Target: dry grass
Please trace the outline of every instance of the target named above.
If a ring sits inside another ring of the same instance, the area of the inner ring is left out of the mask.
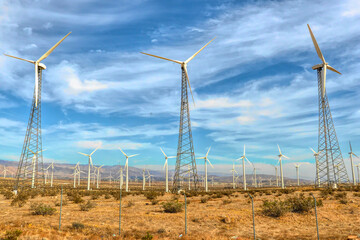
[[[42,203],[54,206],[54,202],[59,200],[60,196],[43,196],[39,195],[34,198],[30,198],[23,207],[10,206],[11,200],[0,194],[0,239],[4,236],[7,231],[22,230],[21,239],[119,239],[142,239],[148,233],[156,239],[175,239],[184,233],[184,211],[177,213],[164,213],[162,203],[175,200],[172,194],[157,195],[158,204],[154,205],[142,194],[127,195],[123,198],[122,219],[122,238],[118,237],[119,202],[112,197],[105,199],[105,192],[93,201],[93,195],[81,196],[86,202],[90,200],[96,203],[96,207],[88,211],[80,211],[79,205],[69,201],[67,205],[63,206],[62,217],[62,230],[58,232],[59,214],[59,206],[55,207],[57,211],[53,216],[33,216],[29,210],[32,203]],[[202,194],[187,198],[192,202],[188,206],[188,235],[181,239],[252,239],[252,218],[249,197],[242,192],[232,192],[228,197],[220,192],[212,195],[206,203],[201,203]],[[296,196],[300,191],[311,190],[315,196],[320,199],[321,193],[310,188],[297,191],[283,192],[280,197],[277,191],[268,190],[261,192],[253,192],[255,208],[257,236],[261,239],[314,239],[316,233],[314,212],[302,214],[289,212],[279,218],[266,217],[262,213],[263,200],[283,200],[290,196]],[[323,200],[323,206],[318,208],[318,214],[320,234],[320,239],[346,239],[347,236],[360,234],[360,207],[359,203],[360,197],[351,192],[347,192],[348,204],[341,204],[334,196],[330,195]],[[84,228],[74,228],[72,223],[83,224]],[[181,204],[184,199],[182,195],[178,200]],[[307,197],[309,192],[304,192]],[[132,206],[127,206],[130,201]],[[68,198],[64,193],[64,199]]]

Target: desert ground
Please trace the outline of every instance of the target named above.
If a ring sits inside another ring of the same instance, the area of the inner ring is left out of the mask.
[[[360,235],[360,187],[342,186],[332,192],[325,189],[316,189],[312,186],[290,187],[283,190],[276,188],[255,188],[245,192],[240,189],[224,189],[220,187],[210,187],[210,192],[187,192],[187,234],[185,235],[184,195],[160,192],[161,182],[154,184],[151,188],[147,187],[146,191],[141,191],[141,183],[130,185],[131,193],[122,192],[121,234],[119,237],[119,195],[118,184],[102,184],[102,189],[85,190],[85,181],[80,188],[73,189],[70,181],[63,185],[63,201],[60,232],[59,230],[60,202],[60,185],[57,181],[52,189],[48,186],[30,191],[24,201],[9,193],[13,184],[12,180],[1,180],[0,185],[0,230],[0,239],[31,239],[180,239],[253,239],[252,207],[248,192],[253,196],[254,202],[256,239],[316,239],[316,225],[314,207],[307,212],[301,213],[288,211],[279,217],[267,216],[264,212],[264,201],[285,200],[292,197],[299,197],[302,193],[304,199],[310,199],[310,193],[314,194],[320,204],[317,208],[319,227],[320,239],[347,239],[351,235]],[[34,203],[42,203],[55,209],[52,215],[35,215],[31,209]],[[180,212],[174,213],[168,213],[164,211],[163,203],[180,203],[182,208]],[[81,211],[81,205],[85,205],[88,200],[96,205],[86,211]]]

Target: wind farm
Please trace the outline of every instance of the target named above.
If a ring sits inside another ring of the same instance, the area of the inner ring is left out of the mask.
[[[319,3],[308,2],[303,6],[284,1],[236,2],[222,3],[208,2],[206,7],[187,0],[181,5],[165,2],[108,3],[96,6],[97,1],[80,4],[74,2],[52,3],[5,2],[0,30],[4,39],[0,39],[0,114],[0,204],[2,211],[0,239],[281,239],[360,239],[360,176],[360,159],[357,154],[360,144],[360,134],[357,129],[359,110],[357,103],[360,86],[357,62],[358,33],[353,26],[360,24],[360,17],[353,2],[335,3],[331,13],[314,11]],[[68,6],[68,14],[59,14],[64,6]],[[32,56],[42,56],[34,61]]]

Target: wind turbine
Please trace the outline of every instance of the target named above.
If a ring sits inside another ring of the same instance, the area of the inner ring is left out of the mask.
[[[29,150],[33,153],[32,164],[32,185],[31,183],[32,188],[35,188],[35,178],[36,166],[36,162],[37,154],[39,154],[41,152],[47,151],[45,150],[47,149],[39,151],[35,152],[34,152],[30,149],[28,147],[28,151]]]
[[[125,169],[126,167],[126,192],[128,192],[128,176],[129,178],[128,171],[128,159],[135,156],[139,155],[140,154],[136,154],[128,156],[123,152],[121,148],[119,148],[122,153],[123,153],[126,158]]]
[[[349,140],[350,150],[350,152],[349,152],[351,164],[352,175],[353,181],[353,185],[356,185],[356,181],[355,172],[353,164],[353,160],[352,156],[354,156],[358,158],[358,157],[354,152],[353,154],[351,143]]]
[[[354,166],[357,167],[358,181],[359,184],[360,182],[360,163]]]
[[[149,187],[151,187],[151,177],[154,176],[150,174],[149,170],[147,170],[148,174],[149,183]]]
[[[300,186],[299,173],[299,166],[300,168],[301,164],[294,164],[295,168],[296,168],[297,180],[297,186]]]
[[[111,170],[110,173],[110,175],[106,178],[109,178],[110,184],[111,185],[112,184],[112,180],[113,178],[111,174]]]
[[[33,152],[42,152],[41,135],[41,97],[42,75],[42,71],[46,69],[46,66],[41,62],[49,56],[54,50],[71,32],[70,32],[58,42],[36,61],[21,58],[6,54],[3,55],[34,64],[35,68],[35,86],[33,98],[31,108],[29,120],[29,124],[26,133],[21,155],[18,166],[16,177],[15,189],[17,191],[21,176],[26,173],[25,166],[30,165],[28,156],[32,154],[26,149],[32,148]],[[42,156],[41,157],[41,165],[43,165]],[[37,162],[36,165],[40,165]],[[25,179],[28,178],[24,176]],[[35,160],[38,161],[38,158]]]
[[[51,166],[51,182],[50,180],[51,184],[51,187],[53,187],[53,176],[54,168],[53,161],[46,169],[47,174],[48,172],[48,170]],[[45,183],[46,185],[46,182]]]
[[[238,174],[236,170],[235,169],[235,165],[233,161],[233,166],[231,170],[230,171],[232,172],[233,178],[233,189],[235,189],[236,188],[235,183],[235,173]]]
[[[143,187],[142,189],[144,192],[145,188],[146,178],[145,173],[145,169],[143,169],[143,176],[142,174],[143,178]]]
[[[205,180],[204,178],[205,184],[205,191],[208,192],[208,188],[207,173],[207,162],[209,163],[212,168],[214,168],[210,161],[209,162],[208,156],[209,152],[211,148],[211,146],[208,150],[208,151],[204,157],[199,157],[196,159],[204,159],[205,169]]]
[[[168,183],[168,159],[171,158],[176,158],[176,156],[172,156],[168,157],[164,152],[161,147],[160,149],[165,157],[165,162],[164,166],[165,170],[166,186],[166,192],[169,192]]]
[[[158,56],[142,52],[140,53],[150,56],[173,62],[181,65],[182,76],[181,87],[181,106],[180,117],[179,136],[177,157],[173,187],[176,191],[180,189],[180,179],[186,170],[181,170],[181,168],[185,168],[188,164],[191,164],[193,173],[195,189],[196,187],[197,189],[198,179],[194,150],[193,145],[191,126],[188,98],[187,85],[189,86],[190,91],[193,101],[194,105],[195,105],[191,87],[188,75],[187,64],[208,45],[212,42],[215,38],[214,38],[188,59],[184,61],[173,60],[171,59]],[[180,139],[188,139],[187,141],[183,141]]]
[[[323,151],[315,152],[314,149],[310,148],[310,149],[314,154],[315,159],[316,163],[316,178],[318,186],[319,188],[321,183],[321,181],[320,183],[319,168],[319,162],[318,158],[319,154]]]
[[[25,59],[13,56],[12,55],[4,54],[6,56],[11,57],[16,59],[25,61],[31,63],[35,65],[35,107],[37,107],[38,103],[38,98],[39,80],[38,82],[39,76],[39,72],[46,69],[46,67],[41,61],[48,57],[54,50],[71,32],[70,32],[58,42],[36,61],[30,60]]]
[[[276,185],[278,188],[279,184],[279,182],[278,179],[279,181],[278,174],[278,167],[275,165],[273,165],[275,170]]]
[[[97,171],[97,180],[96,185],[97,183],[97,188],[99,188],[100,173],[100,169],[105,165],[101,165],[100,167],[95,167]]]
[[[5,166],[4,164],[4,171],[3,169],[4,177],[5,179],[6,177],[7,172],[9,172],[9,171]]]
[[[91,166],[93,166],[92,157],[92,156],[99,148],[98,146],[91,154],[87,154],[79,152],[78,153],[82,155],[87,156],[89,158],[88,169],[88,178],[87,189],[88,191],[90,190],[90,186],[91,170]]]
[[[282,161],[282,157],[287,158],[285,159],[290,159],[287,156],[283,155],[279,146],[278,144],[279,153],[278,157],[279,157],[278,163],[280,163],[280,167],[281,181],[281,186],[283,190],[285,188],[283,176],[283,172]]]
[[[256,188],[258,187],[256,173],[256,169],[257,169],[254,164],[252,164],[253,168],[254,180],[255,189]]]
[[[239,158],[236,160],[242,160],[243,176],[243,184],[244,190],[247,190],[246,176],[245,167],[245,160],[247,160],[247,161],[250,165],[254,165],[247,159],[245,152],[245,144],[244,146],[244,150],[243,155]]]
[[[319,173],[323,175],[318,177],[320,180],[326,177],[329,185],[337,180],[336,175],[340,178],[338,182],[345,181],[349,182],[349,180],[344,162],[336,134],[335,127],[334,125],[326,91],[326,74],[328,69],[339,74],[342,74],[332,67],[326,62],[308,23],[308,29],[314,46],[318,56],[321,60],[323,62],[312,67],[313,70],[317,70],[318,86],[318,91],[319,97],[318,101],[319,105],[319,123],[318,150],[320,154],[318,158],[319,164]],[[338,168],[334,166],[338,164]]]

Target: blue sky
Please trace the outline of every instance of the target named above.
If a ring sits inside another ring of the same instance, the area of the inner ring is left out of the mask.
[[[285,176],[295,176],[294,162],[303,162],[302,176],[312,178],[314,172],[313,159],[309,147],[317,148],[318,107],[316,73],[310,66],[320,63],[313,46],[306,25],[310,24],[327,61],[343,74],[328,73],[327,90],[333,116],[344,159],[348,165],[348,141],[352,140],[354,152],[360,150],[359,112],[360,78],[360,2],[355,0],[335,1],[110,1],[53,1],[49,0],[25,1],[4,0],[0,4],[0,52],[36,60],[70,30],[72,34],[43,62],[47,67],[43,74],[42,108],[43,144],[48,150],[44,155],[46,161],[73,163],[87,160],[76,152],[89,152],[100,144],[101,148],[94,156],[94,163],[113,165],[125,160],[118,147],[132,154],[139,153],[139,156],[130,161],[131,166],[146,166],[160,170],[164,161],[159,146],[170,155],[176,154],[180,103],[180,68],[177,64],[141,55],[141,51],[179,60],[187,59],[213,37],[218,37],[188,64],[188,69],[196,105],[191,110],[195,151],[197,156],[204,155],[208,147],[212,146],[209,158],[216,167],[213,172],[229,173],[233,161],[242,154],[243,145],[247,144],[247,156],[259,168],[258,173],[274,173],[270,164],[276,164],[277,143],[291,159],[285,163]],[[0,159],[17,161],[21,151],[30,109],[34,81],[33,65],[0,55]],[[198,162],[200,171],[204,163]]]

